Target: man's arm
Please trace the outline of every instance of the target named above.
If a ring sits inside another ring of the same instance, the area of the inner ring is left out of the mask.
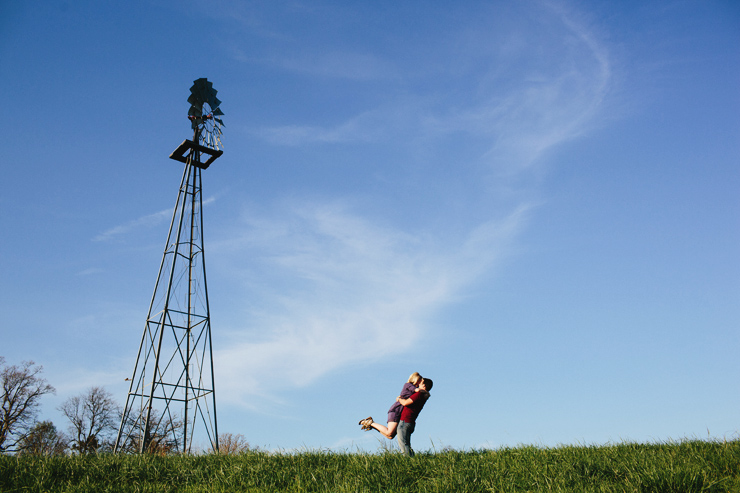
[[[404,406],[408,406],[417,401],[421,399],[425,400],[429,397],[429,392],[420,389],[419,392],[414,393],[408,398],[403,398],[400,396],[395,400]]]
[[[413,399],[409,398],[407,398],[405,399],[399,396],[398,396],[396,400],[396,401],[404,406],[407,406],[413,403],[414,401]]]

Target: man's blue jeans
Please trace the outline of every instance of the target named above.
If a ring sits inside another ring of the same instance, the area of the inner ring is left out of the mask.
[[[415,427],[415,423],[409,423],[404,421],[400,421],[397,430],[397,440],[402,452],[406,455],[411,457],[414,456],[414,452],[411,446],[410,441],[411,435],[414,431]]]

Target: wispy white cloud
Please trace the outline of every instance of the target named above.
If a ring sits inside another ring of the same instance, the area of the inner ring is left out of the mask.
[[[377,142],[400,135],[416,135],[430,140],[452,134],[465,134],[489,142],[489,151],[481,159],[515,172],[532,164],[553,147],[579,136],[591,126],[609,91],[612,75],[609,55],[605,46],[597,42],[594,33],[561,3],[537,4],[548,34],[540,33],[532,43],[522,42],[520,32],[512,31],[510,39],[497,50],[486,48],[487,44],[501,42],[499,33],[495,38],[484,32],[461,34],[464,52],[459,56],[475,58],[466,64],[457,59],[447,60],[450,70],[435,72],[436,84],[422,78],[418,87],[405,85],[408,79],[420,81],[417,77],[399,77],[398,81],[387,81],[388,99],[377,106],[330,125],[304,125],[297,123],[253,129],[250,133],[272,144],[292,146],[314,143],[326,144],[360,142]],[[466,89],[470,79],[479,81],[474,88]],[[495,67],[478,74],[481,65]],[[307,62],[306,66],[316,70],[317,63]],[[478,53],[481,49],[489,58],[483,60]],[[441,90],[445,86],[454,87],[454,91]]]
[[[262,65],[305,76],[332,79],[345,79],[351,81],[384,81],[396,79],[400,76],[400,71],[390,62],[372,54],[366,53],[338,50],[297,53],[295,49],[290,50],[290,55],[276,55],[269,57],[256,57],[248,54],[237,45],[231,48],[233,58],[241,62]]]
[[[358,128],[356,119],[352,119],[337,126],[332,128],[318,126],[300,125],[290,125],[271,127],[254,130],[251,133],[270,143],[279,145],[296,146],[308,143],[338,143],[362,140],[369,140],[369,135],[361,133],[361,129]]]
[[[527,78],[526,83],[512,91],[495,104],[481,109],[484,115],[473,113],[469,114],[476,120],[490,122],[489,129],[495,137],[493,145],[487,156],[498,163],[514,163],[519,167],[526,167],[534,162],[551,148],[579,136],[594,124],[594,118],[600,109],[609,90],[612,77],[610,60],[605,46],[597,43],[592,32],[574,18],[575,14],[569,11],[561,4],[548,4],[562,25],[561,39],[556,39],[562,50],[559,61],[546,73]]]
[[[299,57],[281,57],[272,62],[287,70],[321,77],[336,78],[365,81],[370,80],[384,80],[398,77],[398,70],[388,61],[371,54],[332,50],[333,51],[309,54]]]
[[[333,126],[305,125],[294,124],[250,129],[249,133],[274,145],[296,146],[315,143],[326,144],[360,143],[365,142],[380,142],[396,136],[400,130],[406,132],[418,125],[418,117],[420,109],[415,102],[406,100],[398,104],[391,104],[365,111]]]
[[[232,250],[234,273],[240,272],[238,256],[251,258],[246,277],[255,284],[244,287],[253,304],[245,310],[245,323],[233,323],[229,344],[216,352],[217,374],[231,399],[244,403],[254,394],[273,399],[280,389],[308,385],[327,373],[358,362],[367,362],[407,351],[424,332],[427,316],[464,295],[466,287],[491,269],[506,252],[525,222],[532,205],[521,203],[504,212],[498,211],[455,233],[433,228],[413,232],[383,224],[337,202],[307,202],[260,217],[255,211],[231,240],[222,242],[219,248]],[[380,145],[411,136],[431,143],[457,135],[466,143],[474,139],[481,151],[476,159],[487,165],[468,177],[472,188],[480,173],[492,167],[513,176],[522,175],[546,152],[586,131],[599,113],[610,86],[611,70],[608,54],[589,31],[568,12],[547,7],[541,13],[549,30],[531,46],[524,42],[512,43],[499,50],[488,50],[492,58],[486,63],[496,68],[480,76],[473,95],[466,91],[471,72],[449,70],[443,83],[412,89],[413,97],[391,97],[379,106],[330,126],[292,124],[255,130],[255,134],[273,144],[295,146],[317,143],[328,144],[375,141]],[[466,42],[479,45],[487,41],[484,31],[473,36],[466,32]],[[475,63],[455,63],[455,67],[479,67],[479,58]],[[457,88],[452,95],[443,89],[449,85]],[[525,62],[535,56],[547,62]]]
[[[527,208],[523,207],[502,220],[482,224],[451,248],[430,237],[378,226],[335,203],[319,205],[302,204],[276,217],[251,220],[243,237],[227,246],[242,255],[260,259],[261,271],[251,271],[253,281],[261,286],[249,294],[254,297],[267,287],[279,292],[284,278],[288,278],[283,296],[268,295],[272,303],[247,313],[245,327],[234,327],[226,347],[217,351],[215,359],[221,385],[227,387],[229,396],[237,400],[254,395],[268,396],[278,388],[307,385],[328,372],[359,361],[369,361],[408,351],[424,331],[422,319],[458,297],[460,288],[490,268],[504,253],[507,245],[525,220]],[[221,256],[227,245],[219,245]]]
[[[146,215],[133,220],[121,225],[113,227],[94,237],[92,241],[108,241],[131,233],[136,230],[141,228],[148,229],[155,227],[161,224],[172,217],[173,209],[166,209],[155,213]],[[203,206],[208,205],[216,200],[215,197],[211,197],[202,201]]]
[[[109,229],[98,235],[93,238],[93,241],[108,241],[127,234],[139,228],[151,228],[160,224],[173,214],[171,209],[167,209],[135,219],[126,223]]]

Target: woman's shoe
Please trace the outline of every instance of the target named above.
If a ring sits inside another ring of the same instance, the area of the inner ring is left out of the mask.
[[[373,421],[372,417],[369,417],[362,420],[357,424],[361,425],[363,430],[366,431],[372,429],[372,425]]]

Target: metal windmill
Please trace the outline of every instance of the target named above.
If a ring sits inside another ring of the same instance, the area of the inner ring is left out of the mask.
[[[203,245],[203,231],[201,170],[206,169],[223,153],[220,140],[223,114],[211,82],[201,78],[194,81],[188,101],[191,105],[188,114],[194,134],[192,141],[186,139],[169,157],[185,164],[185,166],[164,252],[138,353],[115,446],[114,451],[143,452],[147,451],[188,453],[192,451],[195,436],[200,440],[195,447],[206,445],[218,451],[218,438],[209,306]]]

